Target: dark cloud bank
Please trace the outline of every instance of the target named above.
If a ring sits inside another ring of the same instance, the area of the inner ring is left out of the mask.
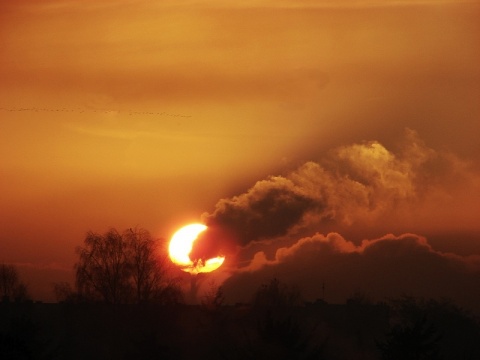
[[[253,290],[270,279],[277,277],[288,283],[298,285],[306,299],[323,298],[323,284],[325,284],[325,300],[329,302],[342,302],[356,291],[362,291],[376,300],[405,294],[423,297],[449,298],[461,305],[471,309],[479,310],[480,296],[480,256],[476,255],[464,257],[449,253],[442,253],[434,250],[423,237],[413,234],[404,234],[400,236],[388,235],[376,240],[366,240],[360,245],[355,245],[335,232],[327,235],[317,234],[311,237],[303,238],[291,246],[278,249],[273,260],[268,260],[263,252],[257,252],[249,265],[236,271],[224,284],[225,292],[238,301],[249,301]]]
[[[356,290],[362,290],[376,298],[406,294],[429,297],[449,297],[470,308],[477,307],[480,302],[480,255],[463,256],[435,251],[425,237],[409,233],[418,228],[442,230],[457,225],[478,230],[472,211],[478,210],[479,177],[466,163],[453,155],[429,149],[414,131],[408,129],[403,142],[397,152],[390,151],[377,141],[342,147],[331,152],[320,162],[307,162],[286,176],[274,176],[258,182],[243,194],[219,201],[212,213],[204,214],[204,220],[209,229],[200,243],[202,248],[193,248],[195,255],[208,257],[220,248],[226,253],[241,253],[253,245],[266,244],[276,250],[274,257],[269,259],[265,252],[257,251],[243,267],[230,263],[231,276],[224,284],[226,294],[236,301],[246,301],[260,284],[274,277],[299,285],[306,298],[314,299],[322,296],[322,283],[326,284],[326,301],[342,301]],[[349,241],[339,234],[357,229],[360,233],[366,226],[385,230],[384,235],[394,231],[403,235],[386,235],[375,240]],[[314,236],[302,236],[307,231]]]

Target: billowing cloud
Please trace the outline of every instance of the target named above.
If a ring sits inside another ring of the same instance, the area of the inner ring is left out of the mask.
[[[445,297],[453,299],[462,306],[478,310],[480,302],[480,256],[462,256],[436,251],[431,247],[426,238],[413,234],[404,234],[399,236],[387,235],[375,240],[364,240],[359,246],[347,240],[337,233],[318,234],[300,239],[291,246],[279,248],[271,260],[262,252],[258,252],[247,266],[241,268],[223,284],[230,301],[249,301],[253,293],[260,284],[276,277],[286,282],[298,285],[307,300],[312,300],[323,297],[323,286],[325,290],[325,299],[330,302],[342,302],[355,291],[360,290],[377,300],[406,294],[417,296],[441,298]]]
[[[403,145],[395,152],[389,150],[378,142],[374,141],[337,148],[320,162],[307,162],[294,171],[284,176],[275,176],[259,181],[245,193],[229,198],[220,200],[211,214],[204,214],[204,221],[209,226],[222,229],[236,238],[238,244],[243,246],[255,241],[270,239],[293,233],[299,229],[313,226],[316,231],[323,231],[326,227],[339,229],[368,224],[372,226],[381,222],[399,222],[417,216],[420,211],[427,212],[423,204],[447,196],[455,189],[467,185],[478,193],[478,176],[473,174],[465,164],[451,154],[444,154],[427,147],[414,131],[407,130]]]
[[[247,193],[228,199],[220,200],[217,204],[216,209],[212,216],[206,218],[206,223],[211,226],[220,225],[228,228],[237,235],[241,243],[245,244],[250,241],[282,235],[290,228],[299,222],[306,212],[319,204],[305,188],[300,186],[290,179],[280,176],[257,182]]]

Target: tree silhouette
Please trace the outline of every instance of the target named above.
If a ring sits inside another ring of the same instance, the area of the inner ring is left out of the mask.
[[[257,308],[269,308],[273,309],[290,307],[300,305],[302,301],[301,295],[299,289],[294,286],[289,286],[280,282],[278,279],[274,278],[267,284],[263,284],[255,293],[253,299],[253,305]]]
[[[404,326],[398,325],[393,328],[387,335],[387,340],[378,344],[379,349],[381,350],[382,360],[401,360],[405,359],[420,360],[433,360],[440,359],[439,350],[439,343],[442,337],[436,328],[423,317],[417,320],[411,325]]]
[[[0,291],[1,289],[3,299],[8,300],[24,301],[29,298],[28,291],[26,285],[20,281],[17,269],[12,265],[8,265],[2,264],[0,267]]]
[[[0,267],[0,278],[1,286],[3,297],[9,297],[13,295],[14,289],[18,281],[18,275],[16,270],[13,266],[9,265],[2,264]]]
[[[434,299],[425,300],[408,296],[404,296],[398,299],[391,300],[389,304],[391,313],[390,318],[391,325],[384,339],[377,342],[377,346],[381,353],[383,359],[402,359],[406,358],[417,359],[480,359],[480,324],[476,318],[447,299],[438,300]]]
[[[172,280],[168,278],[168,260],[165,254],[159,252],[159,242],[151,237],[147,230],[134,228],[126,230],[122,235],[115,229],[111,229],[103,235],[91,232],[87,233],[83,247],[78,247],[76,251],[79,256],[79,260],[76,264],[76,285],[78,294],[83,298],[90,301],[101,301],[114,304],[123,303],[163,302],[179,300],[179,292]]]
[[[168,273],[170,269],[170,263],[167,253],[163,249],[159,249],[158,241],[153,239],[148,231],[144,229],[130,228],[124,232],[123,237],[126,242],[126,253],[130,268],[132,284],[133,284],[135,302],[140,303],[149,302],[153,300],[157,301],[163,301],[167,297],[171,296],[174,285],[168,278]]]
[[[224,303],[225,299],[222,286],[216,286],[216,283],[213,279],[208,285],[208,289],[204,292],[202,301],[201,302],[202,308],[208,311],[217,311]]]
[[[53,289],[54,295],[56,299],[58,302],[71,303],[76,303],[81,302],[82,299],[81,299],[79,295],[72,287],[70,283],[66,282],[59,282],[53,284]]]
[[[116,229],[110,229],[107,233],[101,235],[91,232],[88,233],[84,242],[84,247],[77,248],[77,252],[79,256],[79,261],[76,265],[76,279],[79,292],[88,298],[97,299],[101,299],[108,303],[118,303],[124,301],[129,296],[128,291],[129,290],[128,281],[130,273],[129,266],[126,255],[126,243]]]
[[[255,320],[255,326],[252,338],[248,340],[248,345],[244,348],[246,357],[258,359],[324,359],[326,339],[319,336],[316,322],[306,321],[297,314],[303,303],[300,290],[295,286],[289,286],[275,278],[269,282],[260,286],[253,297],[252,309]]]

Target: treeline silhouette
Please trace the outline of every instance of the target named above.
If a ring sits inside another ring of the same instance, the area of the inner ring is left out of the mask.
[[[223,289],[212,282],[201,296],[200,303],[196,305],[185,304],[178,284],[170,271],[165,249],[143,229],[129,229],[121,233],[112,229],[103,234],[88,233],[82,246],[77,248],[76,279],[75,285],[57,284],[55,290],[60,301],[56,304],[35,303],[31,301],[3,301],[0,305],[0,359],[258,359],[366,359],[379,360],[416,359],[421,360],[480,359],[480,324],[478,318],[447,300],[421,299],[407,296],[376,302],[361,292],[354,292],[344,304],[330,304],[320,299],[314,302],[306,302],[296,284],[287,284],[278,279],[273,279],[258,288],[248,304],[228,305]]]
[[[72,303],[47,304],[30,302],[20,303],[4,303],[0,305],[0,359],[251,359],[444,359],[480,359],[480,335],[478,319],[448,301],[426,300],[404,297],[381,303],[373,303],[354,296],[342,305],[329,304],[320,300],[313,303],[298,303],[282,296],[282,283],[275,279],[258,290],[251,304],[238,304],[233,306],[222,304],[221,290],[198,305],[172,304],[136,304]]]

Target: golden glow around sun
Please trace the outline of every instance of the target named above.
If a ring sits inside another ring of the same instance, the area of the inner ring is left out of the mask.
[[[169,246],[169,255],[172,262],[180,267],[183,271],[195,274],[213,271],[217,269],[223,264],[225,257],[220,256],[206,260],[204,264],[202,260],[192,261],[189,256],[192,249],[193,245],[199,234],[207,229],[207,226],[200,224],[189,224],[178,230],[172,237]]]

